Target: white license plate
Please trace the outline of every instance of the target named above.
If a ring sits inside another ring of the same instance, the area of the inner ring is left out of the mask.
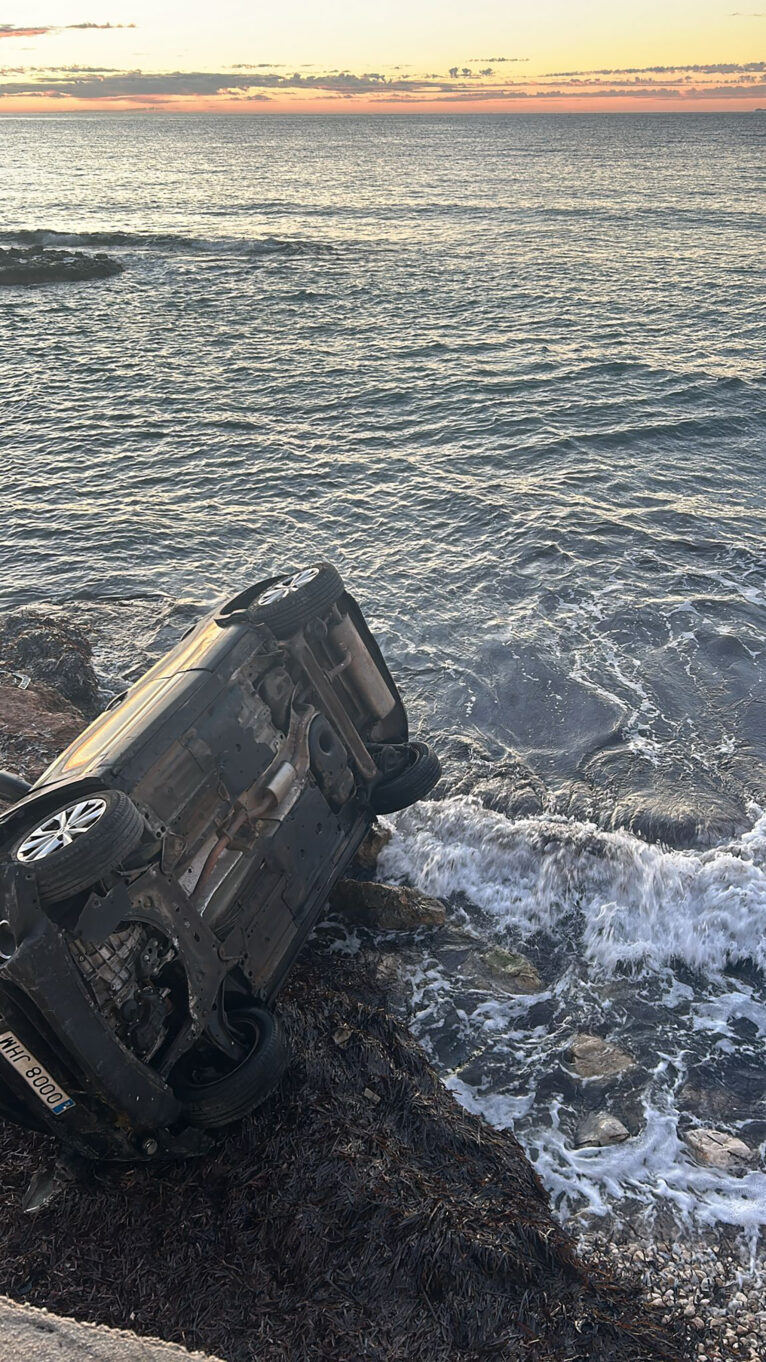
[[[0,1055],[11,1064],[32,1090],[45,1107],[55,1115],[59,1115],[75,1105],[74,1101],[68,1095],[28,1050],[12,1031],[8,1030],[0,1034]]]

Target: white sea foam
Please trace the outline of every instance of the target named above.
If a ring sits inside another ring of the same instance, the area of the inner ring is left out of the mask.
[[[555,1025],[529,1025],[530,999],[494,992],[491,980],[477,983],[429,956],[408,968],[410,1024],[460,1103],[499,1128],[514,1127],[562,1217],[586,1222],[616,1213],[645,1218],[649,1233],[657,1213],[700,1228],[722,1223],[739,1227],[753,1246],[766,1217],[766,1174],[755,1168],[743,1177],[696,1165],[683,1142],[684,1122],[690,1121],[687,1092],[701,1082],[718,1089],[708,1063],[736,1061],[743,1044],[736,1023],[750,1022],[755,1037],[766,1036],[766,1000],[760,987],[722,973],[728,964],[747,959],[766,963],[766,816],[756,809],[752,828],[731,844],[704,851],[672,851],[644,843],[625,832],[604,833],[589,824],[542,816],[513,822],[469,798],[417,805],[394,819],[395,835],[378,862],[381,879],[401,878],[439,896],[464,895],[475,907],[470,931],[479,946],[493,940],[525,941],[542,929],[571,944],[571,961],[535,1003],[551,999],[557,1008]],[[630,1012],[612,998],[619,965],[639,967],[645,998],[657,1007],[654,1037],[640,1036],[640,1130],[621,1146],[575,1148],[579,1099],[570,1107],[556,1080],[569,1034],[580,1018],[631,1049]],[[699,985],[678,978],[672,966],[680,961],[700,972]],[[726,1111],[714,1118],[697,1116],[697,1122],[733,1128]],[[755,1064],[763,1041],[745,1045],[744,1063]],[[463,1059],[448,1058],[456,1046]]]
[[[583,916],[582,948],[586,959],[609,972],[627,963],[658,969],[674,959],[713,976],[732,963],[749,959],[766,970],[766,815],[755,809],[753,827],[733,842],[704,851],[671,850],[644,842],[625,831],[603,832],[591,824],[545,815],[514,821],[486,809],[470,796],[417,805],[401,814],[395,822],[396,835],[381,857],[380,872],[383,878],[407,879],[424,891],[443,897],[462,892],[493,919],[499,936],[508,928],[522,938],[542,929],[550,932],[573,910]]]

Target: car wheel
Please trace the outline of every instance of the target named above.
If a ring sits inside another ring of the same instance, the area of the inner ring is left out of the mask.
[[[126,794],[116,790],[98,790],[68,802],[49,812],[21,835],[11,847],[11,859],[30,868],[35,874],[41,902],[50,904],[85,890],[118,866],[138,846],[145,828],[144,818]]]
[[[279,637],[288,637],[316,617],[326,613],[344,592],[343,580],[337,570],[330,563],[318,563],[277,581],[267,587],[248,609],[248,614],[253,622],[265,623]]]
[[[196,1048],[182,1062],[182,1075],[173,1083],[174,1091],[183,1108],[183,1114],[190,1124],[211,1129],[222,1128],[244,1117],[267,1099],[282,1078],[287,1065],[287,1052],[279,1022],[269,1010],[254,1005],[232,1013],[229,1020],[230,1031],[243,1041],[245,1052],[242,1058],[233,1062],[209,1046]]]
[[[375,814],[387,814],[405,808],[423,798],[433,789],[441,776],[441,766],[438,756],[423,742],[412,742],[407,744],[407,763],[401,772],[377,784],[372,792],[371,804]]]

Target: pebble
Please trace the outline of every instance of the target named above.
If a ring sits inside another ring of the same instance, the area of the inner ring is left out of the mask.
[[[636,1230],[641,1242],[614,1242],[602,1234],[585,1234],[581,1242],[582,1252],[643,1284],[649,1306],[663,1312],[662,1318],[681,1315],[700,1337],[694,1354],[696,1362],[733,1362],[734,1358],[754,1362],[766,1362],[766,1245],[759,1243],[753,1262],[747,1248],[727,1231],[717,1234],[710,1232],[695,1240],[648,1243],[644,1230]]]

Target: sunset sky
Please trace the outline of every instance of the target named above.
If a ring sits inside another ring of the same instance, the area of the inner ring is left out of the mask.
[[[464,112],[749,110],[766,104],[766,0],[717,0],[525,0],[525,4],[496,0],[380,0],[284,0],[266,5],[238,0],[219,0],[214,6],[194,0],[25,0],[4,4],[0,17],[0,114],[78,110],[140,110],[250,112]]]

